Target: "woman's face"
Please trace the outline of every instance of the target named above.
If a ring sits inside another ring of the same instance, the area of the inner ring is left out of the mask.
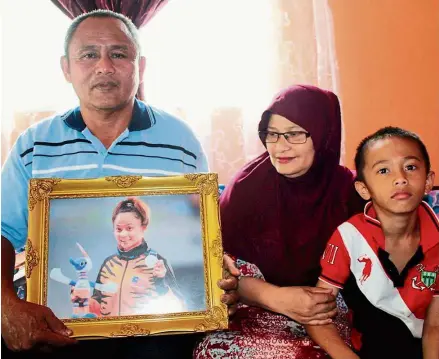
[[[312,139],[308,137],[305,143],[297,144],[289,143],[284,136],[279,136],[277,143],[266,143],[267,149],[272,163],[278,173],[290,178],[294,178],[302,176],[311,168],[314,158],[315,152]],[[294,131],[300,131],[307,132],[305,129],[283,117],[274,113],[270,119],[267,130],[269,132],[275,132],[282,133]]]
[[[124,213],[119,213],[116,217],[113,224],[114,228],[114,234],[118,244],[118,248],[123,251],[128,251],[135,248],[141,244],[143,240],[144,236],[144,232],[147,227],[141,224],[141,219],[137,217],[134,213],[130,212],[126,212]]]

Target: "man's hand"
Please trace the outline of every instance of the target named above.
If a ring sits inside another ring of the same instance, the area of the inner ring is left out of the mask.
[[[238,287],[238,277],[240,276],[240,272],[236,266],[233,260],[227,255],[223,255],[223,279],[219,280],[218,285],[221,289],[225,291],[221,298],[221,301],[228,306],[228,314],[232,315],[236,312],[237,308],[237,304],[239,300],[239,295],[237,291]]]
[[[1,325],[3,338],[7,347],[11,350],[16,351],[27,350],[37,347],[45,347],[50,346],[58,347],[78,343],[75,339],[69,337],[74,333],[64,325],[54,314],[49,308],[21,300],[17,298],[9,300],[4,300],[2,304],[2,320]]]
[[[332,322],[331,318],[335,316],[337,312],[336,299],[331,289],[312,287],[278,287],[272,292],[274,305],[277,312],[289,317],[294,320],[302,324],[315,325],[321,325],[328,324]]]

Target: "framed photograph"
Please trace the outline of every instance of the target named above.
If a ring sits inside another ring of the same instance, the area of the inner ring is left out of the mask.
[[[221,330],[228,327],[227,307],[219,301],[223,292],[216,284],[222,277],[223,254],[218,207],[218,179],[216,174],[199,174],[165,177],[115,176],[96,179],[83,179],[79,180],[50,178],[32,179],[29,186],[29,231],[26,249],[25,273],[27,281],[27,301],[48,306],[74,333],[76,338],[135,336]]]
[[[434,186],[431,192],[426,195],[426,202],[431,206],[438,217],[439,217],[439,186]]]

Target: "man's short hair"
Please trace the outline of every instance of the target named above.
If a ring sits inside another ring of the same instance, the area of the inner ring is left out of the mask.
[[[74,19],[67,30],[64,42],[64,53],[68,59],[69,53],[68,49],[74,34],[81,23],[88,18],[114,18],[119,20],[124,23],[127,28],[130,35],[135,45],[137,52],[138,57],[141,52],[141,48],[139,38],[138,29],[129,18],[122,14],[114,12],[110,10],[104,10],[100,9],[98,10],[94,10],[90,12],[85,13],[78,16]]]
[[[417,144],[420,150],[426,165],[427,174],[429,173],[431,168],[430,158],[427,150],[425,145],[417,134],[403,129],[398,127],[387,126],[379,130],[363,139],[357,148],[355,159],[355,165],[357,173],[357,180],[364,182],[365,153],[367,149],[370,144],[379,140],[390,138],[398,138],[411,140]]]

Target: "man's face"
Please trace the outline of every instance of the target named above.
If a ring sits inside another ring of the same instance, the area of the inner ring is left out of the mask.
[[[69,58],[62,57],[62,67],[66,80],[71,82],[82,106],[96,110],[112,111],[123,107],[133,99],[137,91],[140,81],[143,77],[145,62],[143,57],[139,58],[135,45],[125,25],[120,20],[113,18],[87,18],[78,27],[73,35],[69,48]]]
[[[409,214],[416,210],[422,199],[425,192],[430,191],[434,181],[434,172],[427,173],[425,161],[418,145],[415,141],[408,139],[394,137],[380,140],[371,143],[367,148],[364,154],[365,158],[364,176],[365,182],[356,182],[356,186],[357,190],[362,197],[367,200],[372,199],[378,214],[382,212],[389,214]]]

